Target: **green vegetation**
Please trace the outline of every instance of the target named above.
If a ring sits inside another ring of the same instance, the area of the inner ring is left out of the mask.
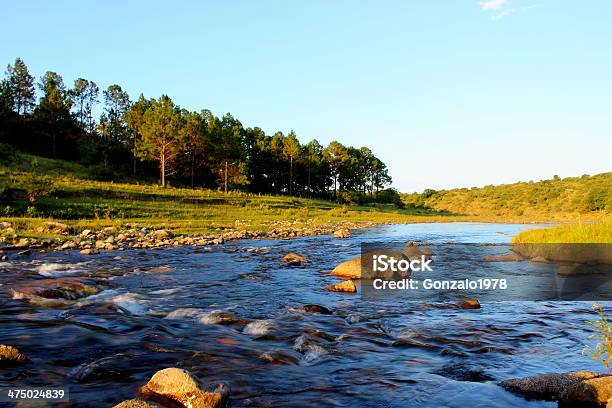
[[[156,184],[119,183],[94,180],[95,171],[75,163],[37,157],[26,154],[18,154],[13,165],[0,166],[0,185],[1,195],[0,220],[11,222],[19,236],[41,236],[34,231],[46,220],[57,220],[75,227],[76,231],[87,229],[100,229],[107,226],[119,227],[134,223],[172,229],[177,233],[187,234],[219,232],[229,230],[269,230],[279,223],[294,223],[295,227],[323,225],[334,222],[427,222],[463,220],[468,218],[418,209],[399,209],[393,204],[373,204],[366,206],[340,204],[327,200],[257,194],[238,191],[225,192],[213,190],[168,187],[164,188]],[[53,180],[46,192],[33,202],[27,199],[32,180]]]
[[[612,223],[610,217],[604,217],[596,223],[584,223],[565,225],[548,228],[528,230],[519,234],[514,238],[513,243],[522,244],[556,243],[612,243]]]
[[[612,213],[612,173],[603,173],[596,175],[561,179],[557,177],[537,182],[522,182],[511,184],[479,188],[442,190],[426,190],[422,193],[405,194],[401,197],[408,208],[422,208],[459,214],[509,218],[534,219],[554,221],[564,221],[584,219],[596,219],[602,215]]]
[[[594,348],[590,349],[590,347],[584,350],[595,360],[599,361],[604,365],[606,369],[610,369],[610,363],[612,360],[612,325],[609,324],[604,312],[604,308],[600,305],[594,303],[593,309],[598,316],[596,320],[586,322],[595,329],[596,333],[590,338],[594,338],[597,342]]]

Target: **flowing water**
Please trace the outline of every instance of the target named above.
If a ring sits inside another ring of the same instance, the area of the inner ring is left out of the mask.
[[[321,289],[339,280],[326,273],[340,262],[359,254],[361,242],[385,241],[480,242],[504,243],[527,225],[458,223],[394,225],[353,232],[353,238],[343,240],[322,236],[279,241],[237,241],[214,247],[113,251],[86,257],[75,251],[15,256],[0,265],[0,343],[18,346],[32,361],[18,368],[0,368],[0,386],[69,386],[71,406],[105,407],[129,398],[159,369],[172,366],[186,368],[205,382],[225,382],[230,385],[232,407],[474,407],[557,406],[553,402],[529,401],[502,390],[497,381],[545,372],[561,372],[579,369],[601,370],[597,363],[580,352],[591,341],[585,320],[592,317],[589,302],[484,302],[480,310],[433,307],[425,302],[366,301],[358,294],[330,293]],[[34,305],[12,297],[9,290],[34,279],[64,279],[68,277],[87,277],[105,290],[67,305]],[[288,251],[305,255],[311,262],[299,267],[286,266],[281,259]],[[311,303],[329,308],[333,314],[307,314],[300,308]],[[408,340],[402,348],[391,345],[399,340]]]

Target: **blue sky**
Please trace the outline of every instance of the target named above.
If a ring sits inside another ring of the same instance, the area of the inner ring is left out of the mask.
[[[419,191],[425,188],[466,187],[596,173],[612,170],[612,25],[608,23],[612,8],[610,1],[519,0],[447,1],[294,0],[290,1],[115,1],[97,2],[21,0],[2,4],[0,63],[8,64],[20,55],[37,78],[47,70],[58,71],[69,85],[79,76],[96,81],[101,88],[117,82],[135,99],[141,92],[152,98],[166,92],[180,106],[195,110],[208,108],[218,115],[231,111],[246,126],[259,126],[267,132],[295,130],[302,142],[315,138],[324,145],[335,139],[347,145],[371,147],[388,165],[396,187],[403,191]]]

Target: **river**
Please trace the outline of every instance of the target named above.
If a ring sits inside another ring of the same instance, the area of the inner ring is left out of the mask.
[[[228,382],[233,407],[476,407],[557,406],[553,402],[529,401],[503,390],[496,382],[510,378],[549,372],[562,372],[580,369],[602,371],[601,365],[581,353],[586,344],[593,344],[585,320],[592,318],[589,302],[483,302],[480,310],[432,307],[422,302],[365,301],[359,294],[330,293],[321,289],[339,280],[325,273],[342,261],[359,254],[361,242],[393,241],[503,243],[528,225],[451,223],[433,224],[386,225],[354,232],[349,240],[320,236],[278,241],[237,241],[218,246],[151,250],[110,251],[87,257],[75,251],[15,256],[0,264],[0,343],[17,346],[32,360],[19,368],[0,368],[0,386],[69,386],[71,406],[105,407],[129,398],[159,369],[172,366],[185,368],[205,382]],[[34,305],[11,297],[10,290],[26,280],[62,278],[66,276],[89,277],[105,290],[62,307]],[[285,265],[280,258],[290,251],[306,256],[311,261],[299,267]],[[332,315],[305,313],[299,308],[312,303],[331,309]],[[216,311],[225,311],[237,318],[233,324],[218,324],[224,315]],[[416,341],[412,347],[395,347],[391,344],[404,338]]]

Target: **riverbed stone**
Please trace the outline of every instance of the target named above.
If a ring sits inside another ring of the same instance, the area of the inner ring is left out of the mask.
[[[303,307],[303,309],[306,313],[313,314],[323,314],[328,315],[332,314],[332,311],[327,308],[323,306],[312,304],[311,305],[307,305]]]
[[[290,265],[294,266],[298,266],[302,264],[307,262],[307,260],[305,257],[295,253],[289,253],[283,257],[283,261]]]
[[[463,299],[457,303],[457,306],[462,309],[479,309],[482,307],[477,299]]]
[[[344,292],[353,293],[357,291],[356,286],[352,280],[347,280],[340,283],[332,285],[325,287],[325,290],[333,292]]]
[[[87,248],[80,251],[80,253],[84,255],[91,255],[98,254],[100,253],[98,249],[92,248]]]
[[[28,359],[20,350],[15,347],[8,345],[0,344],[0,367],[2,366],[11,365],[22,364],[28,361]]]
[[[140,390],[140,394],[147,399],[162,403],[166,400],[177,402],[185,407],[196,408],[220,408],[229,407],[229,387],[224,384],[220,384],[207,387],[207,390],[203,390],[203,386],[191,373],[186,370],[172,367],[161,370],[155,373],[147,383]]]
[[[347,239],[345,238],[350,238],[351,236],[350,232],[348,228],[342,228],[335,231],[334,230],[334,235],[336,238]]]
[[[43,299],[75,300],[98,293],[100,290],[92,281],[76,278],[53,278],[49,279],[42,279],[25,282],[8,291],[14,299],[29,301],[35,303],[42,298]]]
[[[612,396],[612,375],[599,373],[588,371],[576,371],[565,373],[552,373],[507,380],[500,383],[506,390],[523,395],[529,398],[533,398],[551,400],[557,400],[563,403],[588,403],[601,405],[605,405]]]
[[[521,256],[513,252],[509,252],[511,253],[500,255],[492,255],[486,256],[485,255],[484,260],[488,262],[516,262],[524,260],[525,259]]]
[[[356,257],[343,262],[338,265],[332,270],[331,274],[337,276],[346,278],[357,279],[361,279],[361,257]]]

